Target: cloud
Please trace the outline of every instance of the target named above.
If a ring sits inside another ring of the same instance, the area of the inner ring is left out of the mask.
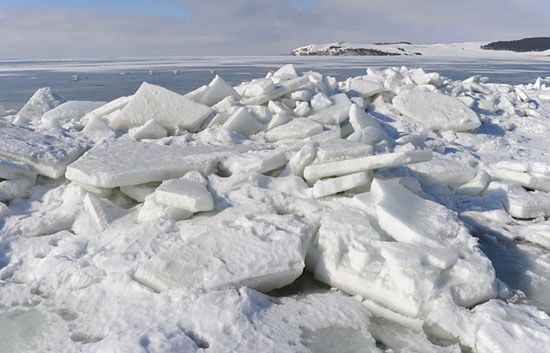
[[[366,42],[407,40],[417,42],[460,41],[510,39],[538,35],[549,35],[546,23],[550,15],[550,10],[543,0],[464,0],[460,1],[442,0],[387,0],[383,1],[359,0],[282,0],[278,1],[258,0],[180,0],[181,6],[192,15],[184,18],[116,14],[99,11],[88,11],[58,7],[36,7],[28,9],[19,8],[0,10],[0,56],[21,58],[98,57],[179,55],[264,55],[288,53],[294,47],[313,42],[343,41]]]

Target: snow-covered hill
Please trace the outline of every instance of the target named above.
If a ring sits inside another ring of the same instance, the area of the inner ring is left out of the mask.
[[[490,57],[515,56],[525,55],[538,56],[550,56],[550,50],[542,52],[516,53],[509,51],[503,51],[497,52],[483,49],[480,47],[487,44],[487,42],[446,43],[436,44],[412,44],[407,42],[370,44],[358,43],[335,42],[324,44],[313,44],[297,48],[291,51],[291,55],[300,56],[316,55],[327,56],[358,56],[362,55],[369,56],[411,56],[415,55],[436,56],[452,56],[475,57],[481,56]]]

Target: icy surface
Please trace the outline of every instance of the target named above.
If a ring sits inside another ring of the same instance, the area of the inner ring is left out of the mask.
[[[455,82],[437,73],[403,67],[367,69],[366,74],[342,80],[289,65],[233,87],[219,75],[184,95],[145,82],[135,94],[108,102],[70,101],[66,103],[49,89],[40,89],[19,113],[0,118],[0,352],[315,352],[458,353],[547,352],[550,348],[550,223],[550,154],[547,149],[550,78],[520,85],[494,84],[481,75]]]

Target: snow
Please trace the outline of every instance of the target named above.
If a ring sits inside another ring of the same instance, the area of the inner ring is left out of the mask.
[[[314,72],[301,73],[298,66],[289,65],[258,79],[231,86],[219,76],[184,96],[144,82],[135,94],[105,103],[55,100],[51,91],[41,89],[28,104],[26,118],[0,117],[0,351],[137,352],[341,352],[435,352],[454,353],[547,352],[550,348],[550,232],[550,156],[547,151],[549,105],[544,100],[550,77],[519,85],[496,84],[479,75],[459,82],[419,68],[396,67],[367,70],[366,74],[342,80]]]

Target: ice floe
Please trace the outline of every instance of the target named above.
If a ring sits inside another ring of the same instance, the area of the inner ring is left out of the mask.
[[[482,75],[455,82],[435,73],[403,67],[368,69],[366,74],[341,81],[315,72],[302,73],[290,64],[266,75],[233,87],[220,76],[184,95],[146,82],[132,95],[108,102],[66,101],[47,88],[39,89],[17,114],[0,118],[0,351],[179,352],[339,352],[433,352],[456,353],[547,352],[550,348],[550,256],[550,156],[547,151],[550,78],[523,85],[492,84]]]

